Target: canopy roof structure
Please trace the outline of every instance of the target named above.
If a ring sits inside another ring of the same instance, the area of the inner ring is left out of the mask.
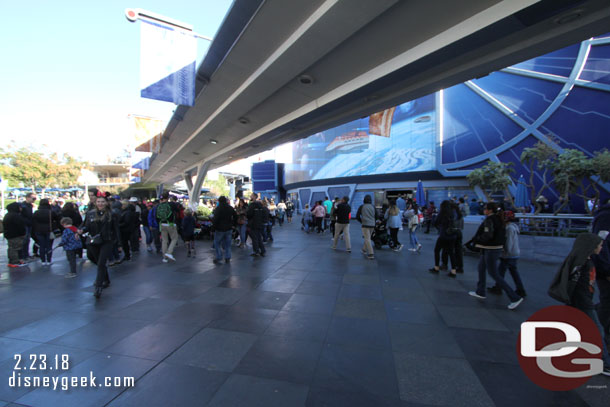
[[[606,0],[473,0],[456,2],[451,0],[320,0],[298,1],[272,0],[236,0],[229,11],[204,60],[198,69],[195,106],[178,106],[164,133],[161,152],[152,157],[149,169],[142,178],[143,182],[171,183],[252,155],[337,125],[425,95],[608,31],[610,24],[610,3]]]

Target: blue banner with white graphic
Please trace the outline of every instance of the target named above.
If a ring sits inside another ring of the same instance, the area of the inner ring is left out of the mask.
[[[180,105],[193,106],[195,97],[195,77],[197,49],[196,38],[192,35],[185,31],[174,29],[146,21],[141,21],[141,97],[171,102]]]

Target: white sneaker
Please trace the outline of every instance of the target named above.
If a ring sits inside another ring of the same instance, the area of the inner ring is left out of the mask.
[[[164,258],[162,260],[163,263],[168,263],[168,259]]]
[[[169,259],[173,261],[176,261],[175,257],[171,254],[167,253],[164,255]]]
[[[152,252],[153,250],[154,249],[150,246],[148,246],[147,249],[148,252]]]
[[[481,299],[486,299],[486,297],[484,296],[482,296],[478,294],[474,291],[469,291],[468,295]]]
[[[524,298],[523,297],[518,300],[509,304],[507,308],[510,310],[514,310],[515,309],[523,302]]]

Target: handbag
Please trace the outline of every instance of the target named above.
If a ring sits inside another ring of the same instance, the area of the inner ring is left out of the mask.
[[[571,272],[566,267],[561,267],[554,277],[547,292],[549,296],[556,300],[565,304],[570,304],[572,296],[576,287],[577,281],[580,276],[580,269],[576,266]]]
[[[87,237],[87,245],[95,245],[93,246],[101,245],[103,244],[103,240],[101,234],[95,234],[97,235]]]

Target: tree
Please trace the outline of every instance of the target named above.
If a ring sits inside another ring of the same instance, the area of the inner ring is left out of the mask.
[[[482,167],[474,170],[467,175],[467,179],[471,187],[480,187],[485,195],[488,202],[492,200],[488,192],[503,192],[513,205],[514,207],[514,201],[512,196],[507,187],[513,183],[511,175],[514,171],[512,163],[505,163],[490,161]]]
[[[219,174],[217,180],[206,180],[203,185],[211,190],[212,194],[218,196],[229,196],[229,188],[225,177]]]
[[[82,169],[88,166],[87,162],[82,162],[65,153],[61,158],[54,154],[47,155],[42,153],[25,148],[19,148],[10,150],[0,149],[0,173],[4,178],[8,179],[10,184],[17,185],[22,184],[32,188],[33,193],[38,188],[44,189],[57,185],[61,187],[67,187],[76,185],[78,177]]]
[[[583,199],[585,210],[590,213],[590,209],[586,202],[590,199],[594,199],[594,207],[597,207],[600,197],[600,191],[597,185],[597,181],[606,182],[610,181],[610,152],[605,149],[595,153],[594,157],[590,158],[580,150],[571,149],[567,149],[560,154],[552,165],[554,177],[553,182],[554,186],[564,198],[564,203],[558,211],[569,202],[569,195],[575,195]]]
[[[547,144],[539,140],[533,147],[524,149],[520,157],[520,161],[528,167],[530,175],[529,180],[529,184],[526,185],[531,194],[531,202],[536,205],[536,209],[535,213],[538,214],[542,209],[542,205],[537,200],[538,197],[542,195],[545,190],[550,188],[550,181],[547,177],[552,168],[553,163],[557,157],[557,152]],[[534,181],[536,171],[541,175],[542,184],[537,191]]]

